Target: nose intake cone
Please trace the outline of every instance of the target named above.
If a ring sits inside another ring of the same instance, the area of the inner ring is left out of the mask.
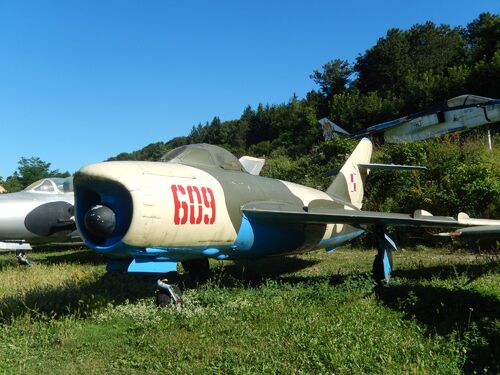
[[[85,214],[84,221],[85,228],[92,234],[99,237],[104,237],[108,236],[112,234],[115,228],[116,224],[115,213],[110,207],[101,205],[97,205],[93,207]]]

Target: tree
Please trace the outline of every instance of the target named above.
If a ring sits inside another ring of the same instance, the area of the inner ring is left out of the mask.
[[[9,176],[6,180],[1,182],[2,185],[8,193],[16,192],[22,190],[23,186],[22,186],[20,181],[16,175],[17,171],[13,176]]]
[[[245,114],[246,120],[248,122],[247,147],[250,147],[252,145],[257,144],[263,141],[269,141],[272,137],[270,132],[269,121],[269,116],[272,110],[268,104],[265,108],[262,104],[258,104],[257,111],[249,111]]]
[[[405,75],[411,70],[411,61],[409,52],[410,48],[409,42],[404,31],[394,28],[388,31],[385,37],[378,40],[375,46],[369,49],[362,55],[358,56],[354,69],[358,74],[358,78],[355,84],[360,90],[363,93],[375,91],[399,91],[400,83]]]
[[[61,172],[58,170],[49,170],[51,163],[42,161],[39,157],[34,157],[28,158],[22,157],[18,163],[18,171],[14,172],[14,177],[18,179],[21,184],[23,188],[40,179],[47,177],[68,177],[70,176],[69,172]]]
[[[356,132],[378,123],[391,119],[398,113],[397,108],[399,104],[398,100],[386,99],[382,98],[375,92],[371,92],[367,94],[362,94],[356,89],[352,89],[347,92],[333,96],[329,103],[330,113],[328,117],[345,129],[350,132]]]
[[[38,180],[50,175],[49,167],[50,169],[50,163],[42,161],[39,157],[34,157],[28,158],[22,157],[18,163],[18,170],[19,178],[24,188],[25,187]]]
[[[482,13],[479,17],[468,24],[465,34],[468,40],[474,62],[484,59],[491,59],[496,52],[500,50],[500,17],[497,15],[493,15],[489,13]]]
[[[335,59],[323,65],[322,71],[315,70],[310,76],[314,81],[315,83],[319,85],[323,94],[327,98],[329,98],[336,94],[344,92],[350,84],[351,80],[350,78],[353,73],[353,69],[349,62],[345,60]]]
[[[466,46],[467,42],[463,35],[463,29],[459,27],[453,28],[447,25],[441,25],[437,26],[432,22],[427,22],[424,24],[418,24],[413,26],[405,33],[409,46],[409,56],[411,60],[412,68],[411,70],[417,74],[421,74],[430,71],[438,73],[444,72],[446,68],[466,62]]]
[[[500,98],[500,50],[497,50],[489,61],[484,59],[476,63],[472,68],[468,85],[471,91],[476,94],[494,98]]]
[[[376,91],[384,97],[397,96],[404,96],[409,91],[405,83],[421,79],[422,75],[444,74],[448,68],[465,63],[466,59],[466,40],[463,36],[463,30],[459,28],[451,28],[447,25],[436,26],[433,22],[428,22],[422,25],[418,23],[408,30],[390,29],[385,37],[378,40],[375,46],[366,51],[364,55],[359,56],[353,69],[358,73],[358,79],[355,83],[362,93]]]

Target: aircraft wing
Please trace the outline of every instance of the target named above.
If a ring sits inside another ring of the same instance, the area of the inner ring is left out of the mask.
[[[322,207],[318,207],[314,205],[304,208],[287,204],[282,204],[270,202],[259,202],[248,204],[242,207],[242,212],[250,219],[275,223],[290,224],[294,223],[327,224],[332,224],[369,225],[377,224],[399,226],[426,227],[453,228],[475,225],[470,223],[464,223],[452,217],[440,216],[433,216],[429,213],[420,209],[411,214],[405,214],[369,211],[365,211],[350,209]],[[487,224],[482,221],[483,225],[500,225],[500,220],[490,220]]]

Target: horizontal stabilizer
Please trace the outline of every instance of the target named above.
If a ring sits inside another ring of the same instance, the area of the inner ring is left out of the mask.
[[[390,164],[370,163],[365,163],[361,164],[358,164],[358,166],[368,169],[373,170],[427,170],[429,169],[425,166],[418,166],[402,165]]]
[[[471,225],[478,226],[500,226],[500,220],[487,219],[483,219],[471,218],[466,213],[462,212],[461,211],[458,215],[458,221],[461,225],[466,226],[473,226]]]
[[[334,132],[350,136],[351,134],[327,118],[323,118],[317,121],[322,125],[323,129],[327,128],[333,132]]]

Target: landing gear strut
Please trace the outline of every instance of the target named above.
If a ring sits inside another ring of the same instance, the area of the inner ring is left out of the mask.
[[[31,266],[32,264],[32,262],[28,260],[27,256],[26,255],[26,251],[22,250],[16,250],[16,257],[20,265]]]
[[[183,261],[182,265],[187,275],[180,279],[178,276],[177,272],[172,272],[169,277],[157,281],[156,302],[157,307],[178,307],[178,308],[182,307],[182,290],[176,285],[180,282],[187,287],[196,286],[207,281],[210,275],[209,263],[208,259],[195,259],[193,260]]]
[[[389,236],[386,231],[386,227],[381,225],[382,226],[377,226],[375,233],[377,238],[377,249],[378,251],[373,264],[373,276],[376,283],[381,286],[387,286],[389,283],[393,267],[392,250],[397,248],[393,240]]]
[[[190,281],[196,285],[204,283],[209,279],[210,275],[209,260],[206,258],[202,259],[195,259],[186,261],[182,261],[181,263],[184,269],[188,274],[189,279],[186,281]]]
[[[167,279],[157,280],[156,303],[157,307],[163,308],[166,307],[182,307],[182,293],[179,287],[173,284],[169,284]]]

